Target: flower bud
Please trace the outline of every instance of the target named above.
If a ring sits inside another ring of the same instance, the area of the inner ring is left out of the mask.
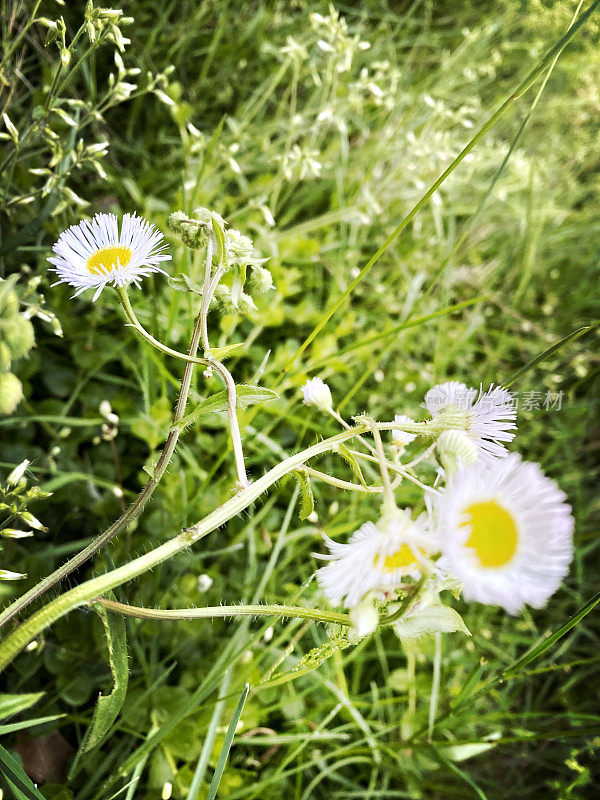
[[[305,404],[316,407],[324,411],[330,411],[332,408],[332,398],[330,388],[322,379],[317,377],[309,380],[302,386],[303,399]]]
[[[373,598],[367,594],[359,603],[350,610],[350,617],[352,625],[352,629],[357,638],[362,638],[370,634],[376,630],[379,620],[379,612],[375,605]]]
[[[14,412],[23,397],[22,385],[19,379],[13,374],[9,372],[0,373],[0,415],[8,415]]]
[[[404,431],[401,429],[392,429],[392,446],[397,448],[401,451],[416,438],[416,434],[411,433]],[[413,419],[405,415],[396,415],[393,421],[399,425],[408,424],[412,424],[416,423]]]
[[[266,293],[268,291],[273,288],[273,280],[271,272],[267,269],[258,265],[254,265],[252,268],[251,277],[251,286],[260,294]]]
[[[473,464],[477,461],[478,455],[478,451],[477,446],[465,431],[457,429],[451,429],[443,432],[438,439],[436,445],[440,460],[447,473],[452,473],[460,467],[468,466]]]
[[[26,459],[16,466],[8,476],[6,482],[8,486],[12,486],[17,485],[22,478],[26,470],[30,463],[31,462]]]

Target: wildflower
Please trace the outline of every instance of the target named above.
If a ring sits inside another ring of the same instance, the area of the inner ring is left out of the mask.
[[[487,466],[496,458],[503,457],[508,453],[502,442],[510,442],[514,437],[516,409],[511,393],[505,389],[491,385],[487,392],[470,388],[458,381],[452,381],[435,386],[425,394],[424,405],[434,418],[442,413],[451,411],[464,413],[464,429],[477,447],[479,461]]]
[[[437,549],[434,537],[428,537],[422,520],[413,521],[408,510],[381,519],[378,525],[367,521],[351,537],[347,544],[337,543],[325,535],[324,539],[331,552],[329,556],[318,556],[331,562],[317,570],[317,579],[326,596],[334,606],[340,605],[345,598],[344,607],[353,608],[370,592],[394,592],[406,577],[419,578],[424,570],[429,570],[430,564],[427,553]]]
[[[536,608],[542,607],[556,590],[567,573],[572,556],[572,539],[573,519],[564,494],[555,483],[543,474],[538,464],[521,461],[519,454],[511,454],[483,472],[475,466],[458,471],[443,495],[434,501],[433,508],[441,534],[442,566],[464,583],[463,592],[466,599],[503,607],[514,615],[527,603]]]
[[[400,450],[403,450],[405,446],[415,440],[416,434],[407,432],[401,429],[392,429],[392,445]],[[415,423],[413,419],[405,415],[395,415],[394,422],[399,425],[411,425]]]
[[[48,259],[59,278],[58,283],[62,282],[76,288],[74,298],[90,287],[96,290],[93,298],[94,302],[106,285],[124,286],[132,282],[139,288],[139,280],[153,272],[163,272],[158,265],[163,261],[170,260],[171,256],[166,254],[162,234],[150,223],[136,215],[124,214],[119,232],[117,217],[113,214],[96,214],[91,221],[85,220],[62,233],[53,249],[57,256]]]
[[[306,381],[302,388],[304,403],[308,405],[314,406],[324,411],[329,411],[332,407],[332,398],[329,386],[320,378],[317,377]]]

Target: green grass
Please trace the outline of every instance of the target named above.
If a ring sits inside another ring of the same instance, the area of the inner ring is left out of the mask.
[[[38,142],[2,177],[2,269],[42,275],[41,289],[65,331],[60,340],[45,321],[35,320],[37,347],[14,367],[27,397],[13,416],[0,419],[3,470],[28,457],[40,486],[54,495],[33,508],[50,532],[3,545],[1,567],[27,572],[28,580],[0,586],[7,602],[108,526],[121,511],[116,486],[133,499],[164,438],[180,376],[180,365],[151,350],[124,328],[117,298],[106,292],[95,305],[49,283],[44,260],[58,234],[83,213],[136,210],[164,229],[169,211],[208,205],[252,238],[273,272],[276,288],[249,317],[210,314],[214,343],[248,342],[246,349],[226,362],[239,383],[251,383],[262,364],[261,385],[277,389],[280,398],[241,415],[248,470],[256,478],[280,459],[338,430],[300,402],[299,388],[308,374],[326,378],[345,418],[366,410],[382,420],[401,412],[418,415],[424,392],[435,382],[456,377],[472,385],[508,382],[521,394],[517,448],[559,482],[574,507],[576,555],[568,581],[544,609],[510,617],[498,609],[456,603],[473,635],[447,634],[443,640],[438,720],[427,739],[435,640],[427,636],[405,650],[389,629],[331,656],[315,672],[257,691],[259,680],[285,655],[283,672],[328,638],[326,627],[297,620],[127,621],[130,676],[125,705],[104,743],[81,758],[63,787],[40,787],[48,798],[159,798],[167,780],[176,798],[186,798],[208,736],[200,797],[205,798],[245,683],[251,687],[220,783],[219,798],[274,798],[577,798],[594,796],[600,717],[597,704],[599,615],[593,609],[533,662],[510,672],[530,647],[562,626],[597,592],[598,329],[573,339],[519,376],[519,370],[569,334],[597,320],[598,211],[598,11],[562,54],[523,132],[539,81],[476,147],[370,270],[300,356],[298,350],[393,230],[492,113],[568,28],[576,5],[564,2],[419,2],[339,4],[351,36],[372,46],[354,51],[351,68],[338,73],[309,20],[311,10],[328,15],[326,3],[169,3],[161,14],[142,0],[123,5],[136,22],[126,29],[125,66],[159,73],[174,67],[161,85],[172,105],[150,93],[120,103],[80,130],[86,144],[106,139],[105,178],[90,165],[74,168],[66,146],[71,128],[59,119],[52,123],[65,150],[51,210],[41,192],[46,177],[27,172],[48,166],[52,153]],[[241,603],[323,604],[312,575],[322,530],[342,539],[378,512],[363,499],[313,481],[318,522],[299,521],[296,485],[289,479],[197,547],[116,591],[121,602],[166,608]],[[111,677],[101,620],[78,610],[58,622],[6,678],[6,692],[46,692],[19,720],[65,714],[32,730],[36,736],[56,730],[76,749],[90,724],[98,693],[111,693]],[[167,540],[229,498],[235,474],[227,429],[218,417],[186,431],[173,462],[140,521],[68,581],[70,586]],[[45,30],[35,24],[12,56],[18,77],[5,110],[22,131],[57,68],[56,44],[44,49]],[[195,308],[192,296],[171,291],[159,276],[132,295],[137,315],[155,337],[180,350],[187,347]],[[103,43],[65,86],[61,96],[94,104],[106,89],[115,46]],[[99,403],[107,398],[122,420],[114,448],[100,438]],[[201,263],[171,237],[173,272],[200,278]],[[314,466],[349,481],[351,471],[342,460],[327,456]],[[304,175],[289,155],[296,144],[322,165]],[[290,34],[310,56],[295,65],[281,50]],[[198,374],[191,388],[195,402],[222,388]],[[74,3],[64,10],[69,39],[81,22],[85,5]],[[526,407],[549,392],[563,393],[561,410]],[[408,485],[397,494],[404,504],[420,500]],[[15,37],[8,6],[3,18],[5,38]],[[214,581],[205,593],[197,587],[201,573]],[[79,208],[64,186],[90,205]],[[50,2],[43,15],[57,18]],[[33,195],[32,203],[8,202]]]

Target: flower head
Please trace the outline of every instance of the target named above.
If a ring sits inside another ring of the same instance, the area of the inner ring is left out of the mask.
[[[435,539],[428,537],[422,520],[412,521],[409,510],[381,519],[378,525],[367,521],[351,537],[347,544],[337,543],[325,535],[324,539],[332,555],[319,557],[329,561],[327,565],[317,570],[317,579],[326,596],[334,606],[340,605],[345,597],[344,607],[353,608],[371,591],[390,592],[395,591],[406,577],[418,578],[428,564],[427,553],[436,550]]]
[[[555,483],[543,474],[538,464],[521,461],[519,454],[511,454],[485,471],[473,466],[457,472],[443,495],[434,500],[433,512],[440,530],[442,558],[439,564],[462,581],[464,598],[503,607],[510,613],[516,613],[527,603],[536,608],[542,607],[556,590],[567,573],[572,557],[572,537],[573,521],[570,508],[565,502],[565,496]]]
[[[391,444],[399,449],[403,450],[405,446],[415,440],[417,434],[410,433],[400,429],[392,429],[392,440]],[[399,425],[414,424],[415,421],[411,418],[405,415],[395,415],[394,422]]]
[[[116,215],[100,213],[94,216],[91,221],[85,220],[63,232],[52,249],[56,255],[48,259],[59,278],[58,283],[66,283],[76,289],[75,297],[90,287],[96,290],[92,300],[96,301],[105,285],[123,286],[132,282],[139,287],[139,280],[153,272],[163,272],[159,267],[160,262],[170,260],[171,256],[166,254],[162,234],[150,223],[135,215],[125,214],[122,220],[120,233]]]
[[[478,460],[488,466],[496,458],[505,456],[507,452],[503,442],[510,442],[514,437],[516,409],[512,394],[508,390],[491,385],[487,392],[470,388],[458,381],[452,381],[435,386],[425,394],[424,405],[434,418],[447,411],[463,412],[465,416],[465,430],[478,449]]]
[[[332,407],[332,398],[329,386],[320,378],[317,377],[306,381],[302,388],[303,398],[305,404],[314,406],[325,411],[329,411]]]

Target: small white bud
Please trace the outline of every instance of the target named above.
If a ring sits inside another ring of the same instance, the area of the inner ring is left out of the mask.
[[[392,446],[402,449],[416,439],[416,434],[410,433],[400,429],[392,429]],[[394,422],[399,425],[403,425],[407,424],[410,425],[415,423],[415,420],[405,415],[395,415]]]
[[[163,784],[161,796],[161,800],[170,800],[172,793],[172,783],[167,781]]]
[[[266,643],[270,642],[273,636],[274,632],[274,628],[270,625],[266,630],[263,635],[263,639]]]
[[[372,633],[377,627],[379,620],[379,612],[374,603],[373,598],[367,595],[355,606],[350,611],[350,617],[354,634],[360,639]]]
[[[305,404],[314,406],[324,411],[330,411],[332,408],[332,398],[330,388],[322,379],[317,377],[307,381],[302,388],[303,398]]]
[[[213,584],[213,579],[207,574],[201,574],[197,580],[197,587],[199,592],[203,593],[209,590]]]
[[[18,484],[25,472],[30,463],[30,460],[25,459],[8,475],[7,480],[7,485],[12,486]]]

